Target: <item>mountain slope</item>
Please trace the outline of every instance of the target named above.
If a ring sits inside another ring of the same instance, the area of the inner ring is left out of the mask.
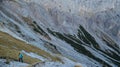
[[[8,34],[3,32],[0,32],[0,49],[1,47],[0,52],[0,57],[4,58],[8,58],[16,60],[18,60],[18,56],[19,52],[23,50],[27,52],[32,52],[37,54],[46,58],[48,58],[48,60],[52,60],[51,59],[54,61],[59,61],[61,60],[57,59],[58,58],[51,55],[43,50],[40,49],[36,47],[31,45],[19,40],[14,38]],[[24,62],[32,64],[38,62],[42,61],[37,59],[36,59],[26,55],[24,57]]]
[[[0,5],[0,30],[5,32],[14,37],[26,43],[31,44],[51,54],[58,54],[64,56],[77,62],[79,62],[88,66],[89,67],[97,67],[95,66],[101,67],[105,67],[103,66],[110,67],[119,67],[120,65],[120,34],[119,30],[120,30],[119,26],[120,26],[119,20],[120,12],[119,8],[120,2],[119,0],[105,0],[107,1],[101,0],[91,0],[93,1],[85,0],[74,0],[76,1],[70,0],[65,1],[63,0],[13,0],[4,0],[6,1],[1,0]],[[43,53],[44,56],[44,51]]]

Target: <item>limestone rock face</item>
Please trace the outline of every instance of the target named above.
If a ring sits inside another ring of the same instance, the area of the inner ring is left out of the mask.
[[[2,31],[8,33],[14,37],[23,41],[27,43],[33,44],[33,45],[42,49],[52,54],[54,53],[57,54],[67,57],[73,60],[84,64],[88,66],[89,67],[104,67],[102,66],[111,67],[116,67],[120,66],[120,6],[120,0],[0,0],[0,31]]]

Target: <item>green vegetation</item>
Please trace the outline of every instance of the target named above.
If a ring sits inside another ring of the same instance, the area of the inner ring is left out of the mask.
[[[60,39],[65,41],[71,45],[72,46],[73,46],[76,51],[85,55],[97,61],[106,66],[111,66],[99,58],[95,56],[86,48],[84,47],[86,46],[90,47],[94,50],[99,50],[100,48],[98,44],[94,38],[81,26],[80,26],[78,30],[78,36],[77,34],[78,38],[76,36],[68,34],[62,34],[58,32],[53,31],[49,29],[48,28],[48,32],[52,34],[52,35],[58,37],[56,38],[60,38]],[[91,46],[91,45],[95,47],[94,48],[92,47]]]
[[[32,27],[33,31],[36,31],[34,32],[38,33],[43,36],[49,40],[51,40],[51,39],[47,33],[37,24],[37,22],[32,20],[31,18],[27,17],[22,17],[22,18],[30,27],[31,29]]]
[[[79,26],[78,33],[78,35],[79,39],[84,40],[82,41],[90,45],[92,45],[94,46],[94,48],[99,49],[100,48],[98,44],[94,38],[95,37],[91,37],[93,36],[91,35],[81,26]]]

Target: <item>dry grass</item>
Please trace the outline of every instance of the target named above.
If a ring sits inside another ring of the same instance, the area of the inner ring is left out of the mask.
[[[3,58],[7,58],[18,61],[18,57],[19,51],[17,50],[12,49],[2,46],[0,46],[0,57]],[[36,62],[40,62],[40,60],[33,58],[24,54],[24,59],[23,57],[24,62],[31,64]]]
[[[36,47],[26,43],[13,37],[6,33],[2,32],[0,32],[0,57],[10,57],[12,59],[17,60],[18,59],[18,55],[21,50],[25,50],[27,52],[33,52],[46,58],[52,59],[54,61],[62,61],[57,57],[55,57],[51,55],[43,50],[40,49]],[[24,61],[31,64],[32,63],[34,63],[40,61],[40,60],[35,59],[25,55],[24,57]]]

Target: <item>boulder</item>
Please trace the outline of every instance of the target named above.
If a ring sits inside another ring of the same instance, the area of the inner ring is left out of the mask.
[[[74,67],[81,67],[83,66],[79,63],[77,63],[77,65],[76,63]]]

